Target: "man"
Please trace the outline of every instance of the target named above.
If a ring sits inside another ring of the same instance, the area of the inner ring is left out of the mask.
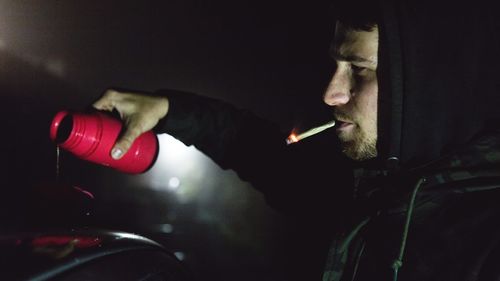
[[[312,187],[329,186],[331,193],[313,210],[323,214],[321,223],[333,237],[324,268],[322,280],[499,280],[500,242],[500,120],[498,109],[500,92],[494,70],[498,63],[498,27],[490,8],[457,4],[452,5],[385,1],[357,16],[345,7],[340,8],[331,53],[337,67],[323,97],[325,103],[332,107],[337,124],[335,130],[340,151],[352,161],[346,161],[336,154],[316,172]],[[189,145],[194,144],[223,167],[231,168],[265,194],[271,204],[293,212],[296,205],[282,202],[296,196],[294,182],[305,183],[299,178],[308,178],[314,171],[293,161],[296,150],[283,144],[284,135],[277,128],[250,114],[209,98],[171,91],[159,91],[155,96],[110,90],[93,105],[100,110],[118,110],[129,128],[112,151],[113,158],[122,156],[137,136],[150,129],[167,132]],[[264,140],[248,141],[256,130],[269,137]],[[353,167],[354,180],[344,174]],[[287,165],[284,173],[277,168]]]
[[[377,109],[378,87],[377,77],[378,45],[378,29],[375,25],[366,30],[357,30],[339,22],[335,29],[336,38],[333,45],[332,56],[337,63],[337,68],[324,95],[324,102],[330,106],[335,107],[334,116],[338,123],[337,132],[345,154],[352,159],[360,161],[376,157],[377,127]]]

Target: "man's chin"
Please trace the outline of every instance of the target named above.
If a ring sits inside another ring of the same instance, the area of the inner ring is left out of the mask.
[[[349,158],[356,161],[362,161],[372,159],[376,157],[377,156],[377,152],[375,146],[365,145],[357,143],[353,141],[348,141],[350,142],[341,142],[342,148],[342,152]]]
[[[342,142],[342,152],[350,159],[358,161],[359,159],[359,153],[356,148],[354,143],[352,142]]]

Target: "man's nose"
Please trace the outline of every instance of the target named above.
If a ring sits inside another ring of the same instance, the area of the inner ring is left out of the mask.
[[[323,100],[327,105],[332,106],[337,106],[347,104],[351,98],[352,86],[351,80],[349,74],[342,70],[337,68],[323,96]]]

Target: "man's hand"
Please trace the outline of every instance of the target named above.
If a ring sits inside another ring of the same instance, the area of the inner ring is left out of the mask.
[[[94,103],[93,107],[99,110],[113,111],[115,108],[119,113],[121,118],[125,124],[125,131],[122,136],[118,139],[111,152],[111,156],[115,159],[119,159],[128,151],[135,139],[143,133],[152,129],[160,120],[166,116],[169,106],[169,102],[166,97],[152,96],[141,93],[129,92],[122,92],[112,89],[108,89],[99,100]]]

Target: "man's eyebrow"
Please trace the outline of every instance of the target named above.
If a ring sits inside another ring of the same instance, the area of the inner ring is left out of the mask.
[[[343,55],[335,51],[332,51],[331,54],[332,58],[339,61],[345,61],[361,63],[366,62],[364,63],[376,64],[376,61],[358,56],[354,55]]]

